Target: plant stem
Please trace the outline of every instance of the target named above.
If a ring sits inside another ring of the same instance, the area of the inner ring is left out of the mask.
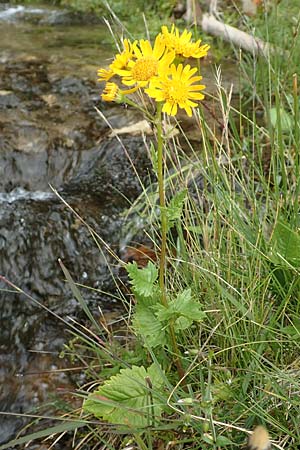
[[[161,228],[161,241],[160,260],[159,281],[161,293],[161,301],[164,306],[167,307],[166,288],[165,283],[166,261],[166,250],[167,228],[167,220],[165,198],[164,175],[163,145],[162,126],[162,103],[157,103],[156,125],[157,129],[157,173],[159,189],[159,202],[160,206]]]
[[[126,96],[124,99],[124,103],[129,106],[131,106],[136,109],[143,113],[152,124],[153,122],[153,116],[149,113],[148,113],[146,109],[142,107],[137,103],[133,101]]]
[[[157,174],[159,189],[159,199],[161,223],[161,244],[160,257],[159,280],[161,295],[161,303],[166,307],[168,306],[168,302],[166,294],[166,285],[165,281],[166,267],[166,253],[167,231],[167,215],[165,199],[164,169],[163,146],[162,121],[162,103],[157,102],[156,124],[157,134]],[[170,320],[169,325],[169,329],[172,345],[174,362],[175,364],[180,378],[184,378],[184,371],[179,356],[179,350],[177,344],[173,320]]]
[[[298,82],[297,73],[293,73],[293,88],[294,110],[293,108],[294,116],[294,137],[295,159],[295,179],[297,180],[294,198],[297,199],[299,198],[300,186],[300,153],[299,149],[300,139],[300,135],[299,112],[299,107],[298,86]],[[298,210],[299,209],[295,208],[295,213],[294,226],[298,228]]]

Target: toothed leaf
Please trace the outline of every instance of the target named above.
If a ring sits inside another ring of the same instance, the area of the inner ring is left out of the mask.
[[[156,289],[156,283],[158,276],[158,270],[156,266],[150,260],[145,268],[139,269],[136,262],[131,263],[127,264],[126,269],[128,273],[130,279],[130,283],[132,284],[134,292],[144,297],[149,297],[154,294],[154,292]]]
[[[175,195],[170,201],[166,209],[166,212],[168,224],[168,228],[170,229],[174,226],[175,222],[181,218],[183,208],[185,199],[186,199],[187,193],[187,189],[185,189],[175,194]]]
[[[157,318],[162,322],[167,322],[171,320],[175,320],[175,326],[178,330],[182,330],[186,329],[195,321],[202,321],[206,314],[202,311],[200,302],[192,298],[190,289],[187,289],[178,294],[178,296],[173,300],[169,301],[168,306],[157,305],[155,308],[157,312]]]
[[[164,326],[161,322],[156,316],[152,308],[148,308],[143,305],[137,305],[133,320],[133,327],[138,335],[139,335],[143,338],[144,344],[148,347],[154,348],[159,346],[163,346],[167,344],[167,334],[166,330]]]
[[[163,374],[157,366],[153,364],[147,369],[143,367],[133,366],[127,369],[121,369],[119,374],[111,377],[99,388],[89,395],[83,406],[84,411],[92,413],[95,417],[106,420],[111,423],[125,425],[131,427],[145,427],[161,416],[163,405],[160,398],[156,395],[156,391],[162,393],[162,388],[164,384]],[[150,380],[151,389],[147,380]]]

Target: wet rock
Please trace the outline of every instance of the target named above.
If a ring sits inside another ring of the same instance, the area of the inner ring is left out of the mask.
[[[96,197],[104,206],[108,202],[113,205],[127,207],[142,191],[141,182],[145,184],[149,181],[152,173],[151,166],[151,162],[147,153],[144,140],[140,137],[125,137],[121,142],[115,138],[101,145],[98,151],[95,147],[95,157],[86,164],[75,177],[62,187],[62,192],[67,195],[85,194],[90,197]]]
[[[0,352],[0,410],[21,413],[45,400],[49,392],[54,392],[57,384],[62,385],[62,381],[52,378],[47,384],[43,378],[41,362],[37,362],[42,353],[37,355],[29,352],[33,349],[39,351],[60,352],[66,339],[65,332],[70,317],[85,321],[81,306],[74,297],[70,288],[65,281],[57,260],[61,258],[76,282],[94,288],[84,290],[83,296],[96,317],[99,301],[103,310],[115,308],[112,299],[101,292],[112,292],[116,288],[111,274],[106,265],[113,263],[112,258],[101,241],[98,247],[88,228],[65,206],[55,197],[21,198],[24,192],[19,192],[19,197],[12,198],[11,202],[2,203],[0,210],[0,260],[1,274],[21,288],[23,292],[17,292],[3,281],[0,281],[0,315],[1,329]],[[73,205],[88,225],[110,245],[117,242],[122,221],[119,217],[118,211],[108,204],[106,211],[94,202],[90,203],[85,199]],[[25,423],[23,418],[8,417],[1,425],[0,442],[4,442],[15,435],[16,431]],[[62,323],[42,307],[46,307],[66,322]],[[36,376],[26,376],[31,370],[34,364]]]
[[[11,62],[0,67],[0,71],[3,85],[9,86],[13,91],[23,93],[23,99],[27,99],[30,100],[32,94],[39,95],[45,89],[47,89],[48,81],[47,69],[45,61],[32,57],[30,58],[26,58]]]
[[[95,160],[97,152],[104,155],[105,151],[95,148],[95,143],[103,142],[111,131],[110,127],[122,127],[134,124],[140,119],[140,114],[130,109],[123,110],[119,105],[106,105],[100,102],[98,87],[93,82],[70,76],[61,78],[57,73],[49,72],[49,62],[27,55],[6,64],[0,64],[0,75],[2,82],[0,94],[0,192],[10,192],[18,188],[32,191],[37,190],[44,191],[49,190],[49,182],[57,188],[74,178],[77,172],[83,173],[83,166]],[[116,164],[116,154],[113,159],[115,173],[108,175],[116,177],[117,170],[121,170],[121,181],[125,174],[121,164]],[[130,198],[138,192],[130,179]],[[95,109],[94,104],[106,115],[107,123],[103,120]],[[98,182],[104,186],[111,186],[111,182],[104,181],[97,178]],[[113,148],[109,148],[111,153],[113,155]],[[109,159],[106,153],[107,165]],[[89,176],[86,170],[85,176]]]
[[[74,95],[87,96],[89,92],[88,93],[88,88],[84,85],[83,81],[77,78],[73,77],[66,77],[62,79],[61,79],[56,83],[55,83],[53,87],[55,92],[59,93],[61,95],[71,94]]]
[[[64,10],[58,11],[56,10],[49,14],[44,16],[39,23],[42,24],[46,24],[54,26],[62,26],[91,24],[95,25],[103,23],[103,20],[95,15],[96,14],[71,11]]]
[[[74,214],[59,201],[54,196],[52,201],[20,201],[2,206],[0,218],[0,236],[1,254],[0,258],[1,274],[29,292],[34,293],[40,298],[44,298],[63,314],[69,313],[66,301],[60,310],[60,295],[71,295],[61,276],[61,270],[57,262],[60,257],[69,268],[72,274],[78,281],[95,287],[100,286],[109,288],[111,281],[111,276],[107,271],[107,261],[94,243],[89,230],[84,226],[78,223]],[[110,206],[109,215],[95,205],[89,203],[85,200],[82,205],[82,216],[99,235],[109,243],[118,239],[118,232],[121,222],[117,215],[117,211]],[[80,211],[81,205],[76,205],[76,209]],[[30,310],[33,305],[27,305]]]
[[[13,144],[16,151],[20,151],[26,153],[34,154],[35,153],[40,153],[45,150],[48,140],[48,135],[46,131],[41,127],[35,126],[37,125],[26,121],[21,121],[19,125],[17,132],[14,136],[14,140]]]
[[[2,279],[0,287],[0,410],[18,413],[27,412],[46,400],[48,394],[66,381],[59,378],[48,379],[42,372],[48,370],[51,362],[30,351],[56,352],[53,356],[53,366],[58,367],[58,353],[69,336],[64,333],[72,318],[82,322],[87,320],[65,279],[57,261],[60,257],[75,281],[93,289],[81,289],[84,297],[93,314],[97,317],[99,303],[104,311],[119,310],[120,305],[102,292],[115,292],[114,269],[115,261],[103,241],[115,251],[119,250],[120,231],[124,223],[122,211],[141,191],[138,175],[143,180],[148,179],[150,164],[142,137],[122,136],[123,146],[116,138],[107,140],[112,128],[128,127],[142,119],[136,111],[101,102],[96,77],[95,58],[101,57],[98,50],[100,38],[97,42],[97,49],[91,52],[90,37],[94,33],[87,27],[67,28],[42,26],[42,22],[56,25],[71,24],[72,18],[61,11],[32,9],[24,7],[0,5],[0,274],[22,290],[17,291]],[[26,420],[11,416],[1,423],[0,444],[15,436]],[[60,191],[63,197],[89,226],[84,226],[78,216],[61,201],[49,187],[49,183]],[[45,308],[62,317],[63,324]],[[97,243],[91,229],[101,237]],[[106,120],[95,110],[95,106],[105,115]],[[82,23],[82,17],[77,16],[78,23]]]
[[[65,334],[63,328],[59,326],[45,314],[41,313],[39,322],[40,330],[46,331],[44,324],[47,323],[47,333],[48,339],[46,344],[42,339],[38,352],[34,350],[33,342],[29,342],[28,337],[28,331],[19,336],[20,340],[24,335],[26,341],[20,341],[17,356],[14,349],[5,342],[2,341],[0,356],[0,410],[15,413],[22,413],[26,412],[26,405],[31,404],[34,409],[42,403],[46,401],[48,392],[52,391],[54,393],[58,384],[61,391],[66,390],[71,390],[70,381],[63,371],[56,371],[56,369],[62,369],[66,367],[66,361],[56,358],[60,351],[63,345]],[[17,432],[26,424],[26,417],[10,416],[1,416],[1,427],[0,442],[3,443],[15,437]],[[18,329],[22,330],[22,326],[29,327],[32,321],[29,316],[21,315],[22,319],[16,318]],[[44,413],[50,415],[54,414],[54,410],[49,404]],[[28,354],[25,347],[33,351]],[[58,338],[58,330],[61,337]],[[36,326],[33,331],[37,332]],[[4,327],[8,324],[4,322]],[[41,336],[43,333],[37,333]]]
[[[2,90],[1,92],[0,90],[0,109],[13,108],[17,107],[19,105],[20,101],[18,97],[11,91]]]

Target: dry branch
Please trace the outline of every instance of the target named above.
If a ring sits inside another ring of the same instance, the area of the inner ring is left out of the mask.
[[[272,49],[271,46],[260,39],[250,35],[245,32],[239,30],[222,22],[217,20],[213,15],[208,14],[204,14],[202,18],[201,24],[203,31],[214,36],[218,36],[231,43],[247,51],[249,51],[256,55],[261,54],[267,56],[270,50]]]

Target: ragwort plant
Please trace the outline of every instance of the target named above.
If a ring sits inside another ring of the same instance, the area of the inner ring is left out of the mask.
[[[153,167],[157,175],[161,233],[159,257],[159,268],[150,261],[145,269],[139,269],[136,263],[128,264],[127,269],[136,303],[133,319],[133,329],[155,362],[147,368],[134,366],[121,370],[119,374],[106,381],[103,385],[90,395],[84,404],[84,410],[113,423],[125,424],[129,427],[144,427],[157,424],[167,402],[164,398],[162,387],[167,384],[165,371],[174,364],[177,369],[178,379],[184,383],[185,371],[177,341],[177,335],[190,327],[193,323],[202,321],[205,316],[200,303],[193,296],[191,289],[187,288],[171,295],[166,274],[167,234],[180,216],[187,191],[178,192],[166,205],[165,194],[164,166],[165,162],[164,149],[166,144],[163,132],[162,113],[175,117],[180,107],[191,118],[193,109],[198,106],[196,101],[204,99],[202,91],[206,87],[198,82],[202,80],[197,68],[182,64],[188,58],[201,58],[207,54],[209,45],[202,45],[200,40],[191,42],[192,33],[186,30],[181,34],[173,25],[170,32],[165,25],[152,46],[148,40],[130,41],[126,39],[123,42],[124,50],[116,55],[108,69],[100,69],[98,73],[100,81],[106,82],[102,95],[102,100],[123,103],[139,108],[153,124],[156,130],[157,142],[153,162]],[[127,96],[137,93],[155,100],[154,113],[144,108]],[[120,84],[130,88],[121,90]],[[125,410],[120,409],[120,401]]]

